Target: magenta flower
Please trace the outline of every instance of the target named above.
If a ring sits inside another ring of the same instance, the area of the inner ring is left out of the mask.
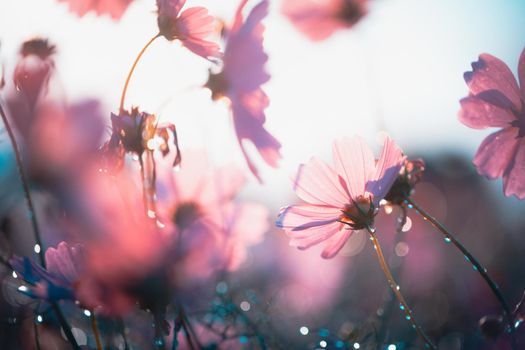
[[[244,140],[248,140],[253,143],[266,163],[273,167],[277,167],[280,156],[280,144],[264,127],[266,117],[264,111],[269,103],[268,97],[260,87],[271,78],[264,68],[268,58],[263,48],[263,37],[264,27],[261,22],[268,12],[268,1],[264,0],[254,7],[246,19],[243,19],[242,12],[248,0],[243,0],[238,7],[234,22],[227,35],[222,71],[216,74],[210,72],[209,80],[206,85],[212,92],[212,98],[216,100],[225,97],[230,101],[235,131],[243,154],[252,173],[261,181],[256,167],[249,157],[245,149]]]
[[[381,199],[385,197],[397,177],[405,159],[401,150],[391,138],[386,138],[380,158],[376,162],[372,152],[361,138],[354,137],[335,141],[333,147],[334,169],[321,160],[314,158],[300,168],[294,183],[295,193],[307,203],[283,208],[276,223],[280,227],[292,238],[290,244],[303,250],[326,240],[326,246],[322,253],[322,258],[333,258],[344,245],[353,231],[371,228]]]
[[[464,77],[470,91],[469,96],[461,100],[461,109],[459,113],[459,120],[467,126],[476,129],[483,129],[489,127],[502,127],[503,129],[488,136],[479,147],[473,161],[479,174],[491,179],[502,177],[503,181],[504,195],[509,196],[514,195],[520,199],[525,198],[525,141],[523,137],[525,133],[525,49],[521,54],[518,67],[519,85],[507,65],[496,57],[488,54],[481,54],[477,62],[472,63],[472,72],[465,72]]]
[[[203,7],[191,7],[181,12],[182,8],[185,4],[186,0],[157,0],[158,12],[158,25],[160,34],[170,41],[179,39],[183,45],[191,51],[200,56],[207,59],[221,57],[220,48],[218,44],[205,39],[215,32],[215,20],[213,16],[209,15],[208,10]]]
[[[129,5],[133,0],[57,0],[63,2],[67,2],[70,11],[76,14],[81,17],[89,12],[94,11],[98,15],[103,15],[107,14],[111,16],[114,20],[119,20]]]
[[[300,31],[313,41],[320,41],[329,37],[338,30],[350,28],[356,24],[367,12],[367,6],[368,0],[284,0],[282,8],[283,12]]]

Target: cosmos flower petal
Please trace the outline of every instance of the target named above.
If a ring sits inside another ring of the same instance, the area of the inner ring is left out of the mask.
[[[343,183],[347,188],[352,199],[356,199],[360,195],[364,194],[366,182],[375,172],[375,159],[373,154],[364,140],[358,136],[351,138],[345,138],[334,141],[333,148],[333,157],[336,171],[343,181]]]
[[[207,9],[203,7],[194,7],[183,11],[177,21],[178,35],[183,45],[191,51],[200,56],[207,59],[212,58],[221,58],[220,48],[218,44],[214,42],[205,39],[213,33],[215,28],[215,19],[209,14]]]
[[[120,19],[125,11],[129,5],[133,0],[57,0],[63,2],[68,2],[69,10],[74,13],[81,17],[91,11],[95,11],[97,15],[103,15],[108,14],[112,19],[116,20]]]
[[[476,129],[482,129],[490,127],[504,127],[516,119],[511,110],[500,107],[494,104],[489,103],[478,97],[474,96],[470,96],[465,98],[460,101],[461,107],[459,114],[459,120],[468,127]]]
[[[489,54],[481,54],[478,61],[472,63],[472,71],[467,72],[463,75],[467,83],[472,94],[476,95],[480,93],[492,90],[500,91],[504,96],[510,100],[515,108],[521,108],[520,89],[519,91],[518,85],[511,71],[505,63],[499,59]]]
[[[344,229],[339,232],[331,237],[331,238],[327,240],[327,245],[321,253],[321,257],[325,259],[330,259],[336,256],[338,252],[342,249],[345,244],[350,236],[353,232],[352,230]]]
[[[321,243],[329,239],[336,234],[342,229],[342,224],[336,221],[332,221],[320,226],[312,227],[305,231],[284,231],[290,238],[290,245],[296,247],[300,249],[307,249],[313,246]]]
[[[518,130],[517,128],[510,127],[487,136],[478,149],[473,162],[477,169],[478,173],[492,179],[502,176],[512,161],[516,152],[516,148],[519,142],[517,138]]]
[[[292,231],[298,231],[307,230],[308,228],[326,225],[327,222],[331,223],[337,220],[341,215],[341,210],[335,207],[315,205],[294,205],[283,208],[280,213],[276,222],[277,227],[288,229]]]
[[[337,173],[328,165],[323,161],[313,157],[308,163],[300,167],[294,180],[294,190],[299,197],[310,204],[331,206],[332,207],[343,208],[345,204],[349,202],[350,197],[341,184]]]
[[[72,283],[78,280],[81,267],[83,263],[82,249],[79,245],[73,246],[68,245],[66,242],[60,242],[55,250],[55,248],[51,247],[46,250],[45,256],[47,268],[49,272],[61,277],[70,283]]]
[[[507,197],[513,195],[520,199],[525,199],[525,138],[522,138],[518,144],[516,153],[513,160],[512,160],[503,176],[504,193]]]
[[[404,164],[405,158],[402,151],[396,143],[391,138],[386,137],[382,151],[376,165],[376,169],[375,173],[366,184],[366,191],[373,194],[374,204],[378,205],[379,201],[384,198],[392,186],[397,177],[402,166]]]

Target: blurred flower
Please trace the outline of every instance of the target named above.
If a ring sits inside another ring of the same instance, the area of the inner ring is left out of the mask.
[[[425,164],[422,159],[410,160],[406,159],[403,166],[400,171],[399,175],[396,179],[390,190],[385,197],[386,200],[393,204],[401,205],[407,197],[408,197],[413,193],[415,186],[422,178],[425,168]]]
[[[248,140],[253,143],[266,163],[273,167],[278,167],[277,161],[281,158],[279,151],[281,144],[264,128],[265,118],[264,110],[269,104],[268,96],[261,90],[261,85],[267,82],[270,78],[264,67],[268,57],[263,48],[263,37],[264,27],[261,22],[268,12],[269,1],[264,0],[254,7],[245,20],[243,20],[242,12],[248,0],[242,0],[237,10],[233,24],[226,36],[226,43],[222,70],[218,73],[210,73],[209,78],[205,86],[210,89],[214,100],[226,97],[231,103],[234,125],[240,147],[250,169],[253,174],[261,181],[255,166],[247,154],[243,141]]]
[[[380,158],[376,162],[372,152],[361,138],[355,137],[335,141],[333,147],[333,158],[335,165],[335,170],[321,160],[313,157],[309,163],[301,167],[294,182],[294,188],[297,195],[307,203],[283,208],[276,223],[280,227],[292,238],[290,244],[303,250],[327,240],[326,246],[321,255],[324,258],[333,258],[347,241],[353,231],[371,227],[380,201],[387,194],[399,173],[405,159],[400,148],[387,136]]]
[[[55,46],[50,44],[47,39],[36,38],[24,42],[20,50],[20,58],[14,70],[13,79],[16,89],[15,93],[8,98],[8,105],[11,112],[14,125],[22,136],[26,138],[34,120],[38,100],[47,92],[49,82],[54,69],[54,61],[52,57],[55,52]]]
[[[25,257],[13,257],[10,261],[14,269],[26,282],[30,284],[29,288],[19,288],[19,290],[32,297],[55,301],[63,299],[75,300],[75,289],[77,284],[81,278],[81,274],[84,268],[84,251],[82,245],[69,245],[65,242],[60,242],[56,249],[51,247],[46,250],[45,259],[47,268],[45,269],[39,266]]]
[[[205,39],[215,32],[215,20],[213,16],[209,15],[208,10],[203,7],[193,7],[181,12],[182,8],[185,4],[187,0],[157,0],[158,12],[158,18],[157,20],[160,34],[170,41],[179,39],[184,46],[196,54],[206,59],[221,57],[220,49],[219,45]]]
[[[320,41],[325,39],[332,35],[335,31],[353,27],[367,12],[367,6],[368,0],[283,0],[282,11],[300,31],[313,41]]]
[[[491,179],[502,177],[503,181],[504,195],[509,196],[514,195],[520,199],[525,198],[525,141],[523,137],[525,133],[525,49],[519,58],[518,72],[520,87],[506,64],[494,56],[487,54],[480,55],[477,62],[472,63],[472,71],[463,74],[470,91],[469,96],[461,100],[461,109],[459,113],[459,120],[469,127],[476,129],[483,129],[489,127],[503,127],[503,129],[490,135],[483,141],[478,150],[473,161],[479,174]]]
[[[67,2],[70,11],[76,14],[81,17],[91,11],[95,11],[98,16],[102,15],[109,14],[113,20],[117,20],[121,17],[129,5],[133,0],[57,0],[63,2]]]
[[[247,181],[241,170],[232,165],[225,166],[218,169],[213,169],[205,153],[201,151],[185,151],[185,159],[180,170],[174,172],[168,168],[162,169],[159,163],[158,189],[157,193],[159,200],[158,207],[159,217],[166,219],[165,224],[172,226],[177,233],[178,246],[176,250],[176,259],[183,260],[179,272],[186,276],[181,281],[204,278],[216,271],[236,269],[245,260],[247,247],[259,243],[268,228],[268,214],[266,208],[254,203],[236,202],[235,198]]]

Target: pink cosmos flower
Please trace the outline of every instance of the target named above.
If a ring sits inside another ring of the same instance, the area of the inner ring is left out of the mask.
[[[169,166],[164,167],[159,163],[157,193],[159,201],[158,206],[159,217],[164,219],[163,223],[172,227],[177,233],[178,246],[175,258],[182,262],[178,272],[190,279],[198,279],[207,277],[215,271],[223,269],[236,270],[246,257],[248,247],[259,243],[268,229],[268,213],[265,207],[255,203],[234,201],[236,197],[246,182],[243,172],[233,165],[213,169],[204,151],[186,150],[184,160],[179,171],[174,172]]]
[[[326,39],[338,30],[353,27],[367,12],[367,6],[368,0],[284,0],[282,8],[283,12],[300,31],[313,41],[320,41]]]
[[[326,240],[326,246],[321,255],[324,258],[332,258],[337,254],[354,231],[371,227],[380,201],[387,194],[398,175],[405,158],[400,148],[390,138],[386,138],[380,158],[376,162],[372,152],[361,138],[355,137],[335,141],[333,145],[333,158],[335,169],[315,157],[301,167],[294,182],[295,193],[307,203],[283,208],[276,223],[280,227],[291,237],[291,244],[303,250]]]
[[[525,50],[523,50],[520,57],[518,68],[519,86],[511,71],[504,62],[489,54],[481,54],[477,62],[472,63],[472,71],[463,74],[470,91],[469,96],[461,100],[461,109],[459,113],[459,120],[467,126],[476,129],[483,129],[489,127],[499,127],[504,128],[488,136],[480,145],[473,161],[479,174],[491,179],[502,177],[503,181],[504,195],[509,196],[514,195],[520,199],[525,198],[525,141],[523,137],[525,133]]]
[[[108,14],[115,20],[119,20],[129,5],[133,0],[57,0],[63,2],[67,2],[70,11],[76,14],[81,17],[91,11],[95,11],[97,15],[103,15]]]
[[[187,0],[157,0],[158,12],[158,25],[160,34],[170,41],[179,39],[183,45],[191,51],[200,56],[207,59],[214,58],[220,58],[221,54],[219,45],[205,39],[215,32],[216,27],[214,17],[209,14],[207,9],[203,7],[191,7],[181,12]]]
[[[269,103],[268,97],[260,87],[271,78],[264,68],[268,58],[263,48],[263,37],[264,27],[261,23],[262,19],[267,15],[269,2],[264,0],[254,7],[245,20],[241,14],[248,0],[242,0],[237,10],[233,24],[227,33],[222,72],[216,73],[210,73],[209,79],[205,86],[212,90],[212,98],[216,100],[225,97],[230,101],[235,131],[243,154],[252,173],[261,181],[256,168],[246,152],[244,141],[248,140],[253,143],[266,163],[273,167],[277,167],[280,156],[279,150],[281,145],[264,127],[266,117],[264,111]]]

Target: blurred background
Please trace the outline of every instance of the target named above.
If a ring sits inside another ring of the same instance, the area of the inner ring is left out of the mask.
[[[459,100],[469,93],[462,76],[481,53],[487,52],[505,61],[514,73],[525,42],[525,2],[518,0],[371,0],[369,14],[350,30],[342,30],[320,44],[309,41],[280,13],[280,1],[271,1],[271,12],[266,20],[265,47],[270,58],[267,68],[273,78],[263,87],[270,99],[266,127],[283,144],[280,169],[271,169],[259,161],[264,185],[251,178],[241,197],[267,205],[272,222],[282,206],[296,202],[290,179],[299,164],[316,155],[330,162],[332,140],[340,136],[361,135],[377,148],[384,132],[391,135],[410,158],[423,157],[428,168],[414,198],[427,210],[447,225],[488,269],[512,305],[516,304],[525,288],[524,202],[503,196],[501,181],[490,181],[476,174],[471,161],[479,144],[493,130],[475,131],[458,122]],[[261,331],[285,349],[346,348],[376,348],[378,342],[387,350],[423,348],[390,296],[369,240],[364,234],[352,237],[340,256],[328,261],[320,259],[318,249],[299,251],[288,246],[288,240],[280,230],[272,228],[262,243],[252,249],[239,272],[209,284],[220,295],[227,293],[248,316],[261,323]],[[138,51],[157,30],[154,0],[134,0],[119,21],[90,13],[81,18],[69,13],[66,6],[53,0],[0,0],[0,62],[5,65],[6,75],[11,77],[21,43],[32,36],[47,37],[57,48],[56,67],[59,83],[71,102],[92,98],[102,101],[104,116],[116,112],[124,79]],[[478,327],[479,318],[499,313],[498,304],[486,286],[464,258],[412,210],[408,212],[411,226],[401,237],[395,234],[398,209],[389,214],[381,213],[378,219],[378,234],[392,267],[398,269],[399,282],[419,321],[442,349],[508,349],[508,338],[495,342],[484,339]],[[218,165],[232,160],[245,167],[234,134],[228,108],[221,102],[211,102],[209,91],[201,88],[207,79],[210,62],[197,58],[178,44],[158,39],[146,53],[132,78],[126,101],[177,125],[181,148],[205,148]],[[2,211],[17,210],[11,192],[16,181],[9,142],[1,142]],[[230,22],[239,1],[228,0],[188,1],[189,5],[203,5],[226,22]],[[1,333],[6,345],[16,337],[11,308],[5,307]],[[520,327],[517,331],[524,345],[525,333]],[[236,345],[243,346],[243,339],[237,339]]]

